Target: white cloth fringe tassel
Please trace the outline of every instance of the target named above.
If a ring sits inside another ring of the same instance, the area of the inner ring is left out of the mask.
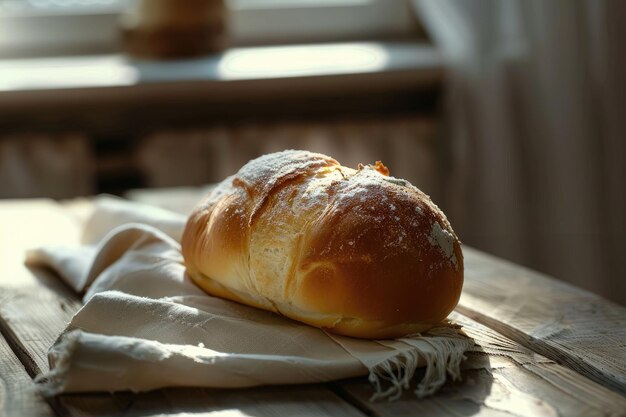
[[[472,340],[459,334],[456,329],[449,327],[439,327],[430,330],[424,337],[420,334],[413,335],[398,340],[412,347],[370,368],[369,380],[373,385],[376,392],[371,396],[370,401],[383,400],[394,401],[400,398],[404,391],[410,389],[410,385],[421,358],[425,363],[425,373],[414,392],[419,399],[433,394],[444,384],[448,375],[455,381],[461,379],[460,364],[465,357],[464,352],[471,349],[473,345]],[[388,389],[383,387],[389,383]]]

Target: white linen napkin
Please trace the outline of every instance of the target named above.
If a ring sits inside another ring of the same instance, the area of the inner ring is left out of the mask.
[[[454,379],[460,378],[460,361],[474,343],[450,326],[442,326],[427,333],[393,340],[368,341],[333,335],[275,314],[208,295],[193,283],[186,274],[179,242],[186,220],[184,216],[152,207],[105,197],[97,201],[93,216],[86,222],[81,247],[47,247],[27,252],[27,264],[51,267],[68,285],[83,295],[84,304],[49,351],[50,371],[37,378],[40,390],[46,395],[92,391],[142,391],[175,386],[211,387],[244,387],[273,384],[313,383],[367,375],[375,388],[374,398],[397,398],[409,384],[417,367],[426,366],[425,375],[414,390],[418,397],[432,394],[445,382],[447,374]]]

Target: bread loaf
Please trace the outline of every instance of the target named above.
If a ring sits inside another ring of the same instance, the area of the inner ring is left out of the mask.
[[[359,166],[357,170],[344,167],[328,156],[304,151],[285,151],[263,156],[248,163],[239,172],[220,183],[193,212],[187,223],[182,242],[183,253],[188,273],[194,282],[210,294],[271,311],[335,333],[362,338],[391,338],[424,331],[441,322],[455,307],[459,299],[463,282],[463,260],[460,243],[445,216],[424,193],[404,180],[393,178],[380,162],[373,166]]]

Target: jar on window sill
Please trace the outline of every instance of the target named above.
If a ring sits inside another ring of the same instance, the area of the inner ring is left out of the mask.
[[[221,51],[225,48],[227,35],[226,24],[226,13],[223,0],[127,0],[120,20],[122,43],[123,48],[130,56],[162,59],[194,57]]]

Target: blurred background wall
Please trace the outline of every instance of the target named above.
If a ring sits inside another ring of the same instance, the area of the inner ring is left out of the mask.
[[[372,163],[377,160],[393,162],[394,174],[400,177],[411,178],[423,188],[434,192],[438,191],[436,151],[437,127],[435,122],[424,117],[408,116],[361,120],[257,123],[234,126],[221,126],[208,129],[162,131],[153,133],[142,140],[137,150],[138,164],[146,178],[147,185],[151,187],[170,187],[182,184],[201,185],[209,181],[217,181],[235,172],[248,161],[256,156],[287,149],[303,149],[333,155],[345,165],[355,167],[361,162]]]
[[[101,192],[123,194],[130,189],[204,185],[217,182],[234,173],[248,161],[263,154],[288,149],[304,149],[331,155],[345,165],[356,168],[359,163],[373,163],[380,160],[392,166],[394,175],[409,179],[434,198],[439,197],[438,150],[439,126],[436,118],[418,114],[370,117],[365,119],[345,117],[326,120],[276,120],[157,128],[144,133],[127,133],[121,138],[104,138],[90,137],[88,133],[23,133],[6,135],[0,139],[0,198],[50,197],[63,198],[91,195]]]

